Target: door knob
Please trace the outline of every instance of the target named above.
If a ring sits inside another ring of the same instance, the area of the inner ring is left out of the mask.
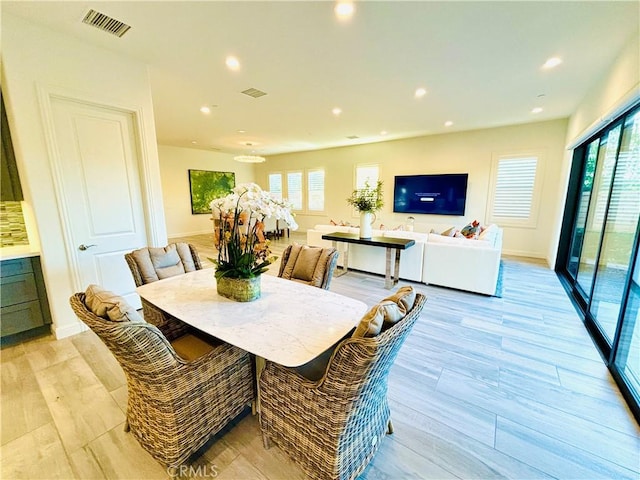
[[[78,248],[79,250],[84,251],[92,247],[98,246],[94,244],[89,245],[81,244]]]

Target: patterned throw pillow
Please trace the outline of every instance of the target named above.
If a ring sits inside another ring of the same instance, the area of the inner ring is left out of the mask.
[[[478,221],[474,220],[468,224],[463,227],[460,232],[465,238],[472,239],[476,238],[480,232],[480,225]]]

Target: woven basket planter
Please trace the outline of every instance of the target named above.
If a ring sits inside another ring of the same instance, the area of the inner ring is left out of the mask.
[[[227,298],[240,302],[251,302],[261,297],[261,284],[260,275],[252,278],[234,278],[222,277],[217,280],[217,290],[218,294]]]

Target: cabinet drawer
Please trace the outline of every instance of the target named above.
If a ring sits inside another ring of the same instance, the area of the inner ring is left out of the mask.
[[[44,325],[43,317],[38,300],[0,308],[0,313],[2,320],[0,323],[0,336],[11,335],[32,329]]]
[[[32,272],[33,270],[31,258],[21,258],[17,259],[7,260],[0,262],[0,276],[4,277],[22,274]]]
[[[38,299],[38,294],[36,286],[35,278],[33,273],[26,273],[28,274],[17,275],[0,278],[1,292],[0,303],[2,307],[32,301]]]

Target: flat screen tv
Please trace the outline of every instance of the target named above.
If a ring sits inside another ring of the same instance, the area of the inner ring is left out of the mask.
[[[396,176],[394,187],[394,212],[403,213],[450,215],[462,216],[465,212],[466,195],[468,178],[468,174],[444,174]]]

